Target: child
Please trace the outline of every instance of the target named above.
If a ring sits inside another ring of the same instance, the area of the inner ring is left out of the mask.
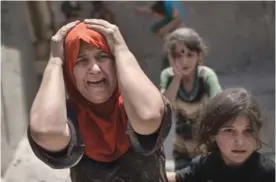
[[[158,21],[154,23],[151,27],[151,31],[156,34],[164,38],[165,36],[177,28],[182,27],[187,24],[187,11],[185,8],[185,12],[181,2],[177,1],[170,1],[166,0],[164,1],[157,1],[150,6],[150,8],[146,7],[134,7],[134,10],[138,13],[151,15],[157,19]]]
[[[233,89],[228,89],[220,93],[211,100],[206,107],[198,129],[198,136],[199,148],[207,153],[193,159],[190,165],[184,169],[180,170],[175,173],[167,173],[170,182],[176,181],[177,182],[263,182],[275,182],[275,163],[256,151],[261,147],[261,142],[259,138],[259,132],[261,128],[263,119],[258,103],[254,99],[244,88],[235,88]]]
[[[170,66],[161,72],[160,81],[160,87],[161,91],[173,105],[176,112],[176,134],[173,143],[173,156],[175,164],[175,170],[179,170],[184,168],[188,165],[192,158],[199,154],[193,151],[197,145],[195,141],[195,136],[193,129],[198,121],[199,112],[204,105],[212,98],[222,90],[217,76],[215,72],[212,68],[203,65],[203,59],[206,54],[205,46],[203,41],[199,34],[192,29],[188,28],[179,28],[166,37],[165,45],[165,49],[169,58]]]

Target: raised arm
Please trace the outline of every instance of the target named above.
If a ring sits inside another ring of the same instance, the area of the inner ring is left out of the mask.
[[[88,20],[84,21],[89,25],[87,26],[91,28],[101,32],[106,36],[109,43],[109,46],[115,57],[119,85],[121,90],[124,101],[124,106],[132,126],[135,131],[139,134],[146,135],[151,134],[158,130],[161,123],[164,110],[164,103],[161,94],[152,82],[148,78],[142,70],[134,56],[130,51],[127,46],[117,26],[111,24],[103,20],[93,20]]]
[[[222,91],[221,85],[220,85],[218,77],[214,70],[210,69],[212,68],[205,67],[204,78],[204,86],[207,92],[209,97],[212,98],[218,94],[218,93]]]
[[[67,125],[65,89],[62,66],[63,60],[63,42],[67,32],[77,24],[77,22],[73,22],[64,26],[52,37],[50,58],[46,67],[40,87],[32,105],[30,115],[30,122],[29,126],[30,134],[33,140],[40,146],[45,149],[49,151],[59,151],[65,148],[68,144],[70,140],[70,134],[68,125]]]
[[[180,13],[178,10],[178,8],[173,4],[176,2],[172,1],[165,1],[164,3],[167,15],[165,17],[171,16],[171,18],[170,18],[168,23],[164,24],[164,26],[160,27],[157,31],[156,33],[160,36],[162,37],[166,36],[166,35],[174,30],[178,27],[179,27],[182,22],[180,21],[182,21]],[[169,20],[164,20],[167,18],[165,18],[161,21],[167,21]],[[161,22],[159,23],[163,24]]]

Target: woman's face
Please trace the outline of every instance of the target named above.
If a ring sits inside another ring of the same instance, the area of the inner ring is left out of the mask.
[[[253,136],[252,134],[252,130],[248,117],[244,116],[238,116],[233,122],[229,122],[219,130],[219,131],[215,138],[217,144],[222,154],[222,157],[227,165],[235,165],[242,164],[257,148],[257,144],[256,140]]]
[[[111,56],[102,50],[96,47],[90,45],[84,42],[82,42],[81,46],[76,63],[74,67],[73,72],[75,78],[76,86],[80,93],[88,100],[93,103],[102,103],[108,100],[111,96],[116,86],[117,82],[117,78],[114,60],[113,60]]]
[[[175,45],[175,50],[172,52],[170,52],[172,60],[183,72],[183,76],[187,76],[194,73],[194,69],[195,69],[199,61],[200,57],[200,53],[195,52],[197,51],[192,51],[189,49],[183,44],[182,44],[179,43]]]

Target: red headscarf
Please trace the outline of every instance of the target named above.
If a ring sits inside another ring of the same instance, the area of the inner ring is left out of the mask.
[[[97,32],[87,28],[85,23],[79,23],[67,34],[65,41],[65,52],[64,75],[66,86],[69,96],[69,102],[76,113],[80,132],[85,145],[85,154],[91,158],[98,161],[107,162],[113,161],[124,154],[129,149],[129,139],[125,132],[127,127],[127,117],[123,105],[122,97],[117,86],[112,95],[106,102],[99,104],[95,104],[85,99],[77,89],[73,73],[73,69],[75,65],[80,48],[80,41],[82,40],[89,44],[90,44],[99,48],[110,54],[108,46],[104,36]]]

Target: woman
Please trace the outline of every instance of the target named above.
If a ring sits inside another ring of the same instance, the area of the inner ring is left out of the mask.
[[[165,162],[162,144],[171,127],[171,111],[168,102],[163,98],[158,90],[145,75],[133,55],[129,50],[117,26],[111,24],[104,20],[92,19],[81,22],[74,22],[64,26],[52,37],[51,55],[43,77],[41,85],[31,109],[28,136],[31,146],[36,156],[52,168],[71,168],[71,178],[73,182],[112,181],[167,181],[164,168]],[[69,92],[66,100],[65,88]]]
[[[193,30],[189,28],[179,28],[170,34],[166,39],[165,46],[171,67],[164,69],[161,73],[161,84],[160,82],[161,91],[174,106],[177,115],[176,128],[176,135],[173,142],[173,155],[175,163],[175,169],[178,170],[183,168],[188,165],[192,157],[196,155],[194,149],[196,145],[193,131],[198,119],[200,109],[208,100],[216,95],[221,89],[216,73],[211,68],[202,65],[203,63],[203,58],[205,54],[205,46],[200,36]]]
[[[199,147],[203,149],[206,153],[193,159],[192,163],[186,168],[178,171],[175,173],[168,173],[169,181],[172,182],[193,182],[197,181],[230,182],[275,182],[275,162],[256,151],[261,147],[261,142],[259,138],[259,134],[263,121],[263,117],[259,106],[255,99],[243,88],[234,88],[225,90],[212,99],[208,104],[199,125],[198,134]]]

